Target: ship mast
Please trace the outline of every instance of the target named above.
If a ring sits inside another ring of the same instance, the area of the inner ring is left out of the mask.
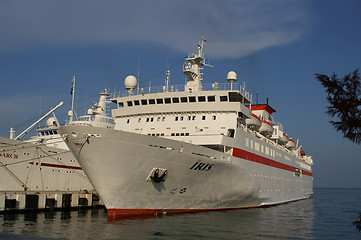
[[[73,121],[73,117],[75,113],[74,109],[74,105],[75,89],[75,76],[73,76],[72,83],[71,93],[72,97],[71,109],[68,113],[69,118],[69,122],[72,122]]]
[[[185,91],[191,92],[194,91],[200,91],[202,90],[202,86],[201,82],[203,73],[200,71],[203,70],[203,66],[205,66],[214,67],[205,63],[205,58],[203,52],[203,48],[205,44],[206,40],[202,37],[202,40],[199,42],[198,47],[198,53],[193,53],[184,60],[188,61],[183,66],[183,71],[185,75],[186,75],[188,79],[186,84],[185,87]]]

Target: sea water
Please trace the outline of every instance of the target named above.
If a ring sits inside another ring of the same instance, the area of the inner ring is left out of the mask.
[[[361,189],[337,189],[315,188],[313,196],[309,199],[271,207],[224,211],[208,212],[159,216],[150,218],[109,221],[105,209],[83,209],[68,211],[56,211],[0,214],[0,239],[129,239],[338,239],[361,239],[361,233],[352,222],[359,220],[359,213],[361,213]]]

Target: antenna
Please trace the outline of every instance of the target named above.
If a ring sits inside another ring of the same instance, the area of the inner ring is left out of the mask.
[[[138,56],[138,74],[137,78],[140,83],[140,56]],[[137,86],[137,94],[139,94],[139,83]]]
[[[171,69],[167,68],[166,73],[166,92],[170,91],[168,90],[169,88],[169,82],[170,70]]]
[[[73,121],[73,115],[75,114],[74,109],[74,105],[75,89],[75,76],[74,74],[72,81],[72,86],[71,90],[72,100],[71,110],[68,113],[69,118],[69,122]]]

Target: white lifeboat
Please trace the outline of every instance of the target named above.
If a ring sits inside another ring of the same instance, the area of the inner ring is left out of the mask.
[[[261,125],[261,120],[254,114],[252,114],[251,118],[246,119],[246,123],[248,127],[249,125],[249,127],[258,129]]]
[[[283,144],[287,144],[289,140],[288,136],[284,133],[282,133],[282,135],[280,137],[279,143],[285,145]]]
[[[295,141],[291,138],[290,138],[287,143],[286,146],[288,149],[293,149],[297,146],[296,145]]]
[[[268,121],[262,120],[261,121],[262,123],[260,128],[259,130],[261,134],[268,136],[272,134],[274,130],[273,129],[272,125]]]

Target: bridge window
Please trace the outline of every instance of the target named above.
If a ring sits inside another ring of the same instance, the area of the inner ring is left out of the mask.
[[[198,98],[198,102],[205,102],[206,101],[206,97],[204,96],[199,96]]]
[[[155,99],[149,99],[149,104],[155,104]]]
[[[233,129],[228,129],[227,134],[228,137],[234,138],[235,136],[235,130]]]
[[[192,96],[190,97],[189,98],[189,102],[196,102],[196,97]]]
[[[163,104],[163,99],[157,99],[157,104]]]
[[[208,97],[208,102],[215,102],[215,96],[208,96],[207,99]]]
[[[220,96],[220,101],[223,102],[228,101],[228,97],[226,96]]]
[[[141,102],[142,105],[147,105],[147,99],[142,99]]]
[[[172,98],[173,103],[179,103],[179,98]]]
[[[136,106],[140,105],[140,104],[139,100],[134,100],[134,105]]]
[[[181,101],[182,103],[187,102],[187,97],[181,97]]]
[[[164,99],[165,103],[166,104],[170,104],[171,103],[171,99],[170,98],[166,98]]]
[[[127,104],[129,107],[133,105],[132,101],[127,101]]]

